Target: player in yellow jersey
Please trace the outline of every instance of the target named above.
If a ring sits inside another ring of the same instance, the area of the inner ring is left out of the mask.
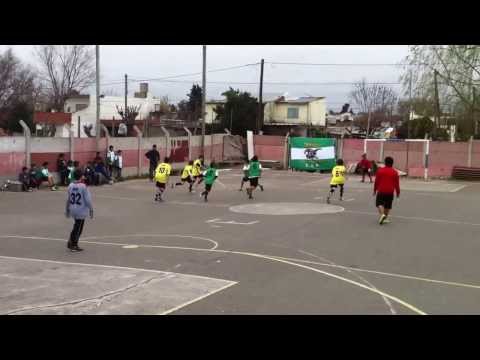
[[[204,159],[203,155],[200,155],[193,163],[193,167],[192,174],[194,179],[194,183],[195,181],[197,187],[203,180],[203,175]]]
[[[193,169],[193,161],[191,160],[184,168],[181,175],[181,182],[178,182],[174,184],[172,182],[172,189],[176,186],[180,186],[187,182],[189,183],[189,192],[192,192],[192,188],[194,180],[193,179],[193,173],[192,175]]]
[[[336,163],[337,164],[332,170],[332,178],[330,182],[330,191],[328,196],[327,197],[327,202],[329,205],[331,196],[334,194],[336,188],[340,186],[340,201],[344,200],[343,199],[345,179],[346,167],[345,169],[344,163],[342,159],[338,159]]]
[[[164,162],[159,164],[156,169],[154,177],[156,184],[156,188],[155,201],[163,201],[163,194],[166,188],[172,168],[170,164],[170,160],[169,157],[165,157]]]

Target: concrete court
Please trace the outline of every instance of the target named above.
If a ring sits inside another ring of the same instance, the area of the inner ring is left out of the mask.
[[[378,226],[371,183],[362,184],[355,175],[347,180],[345,202],[334,200],[330,206],[324,203],[328,188],[328,175],[266,170],[261,181],[265,187],[265,192],[256,191],[254,200],[247,200],[245,192],[238,191],[241,174],[240,170],[222,171],[207,205],[195,194],[188,194],[185,188],[168,189],[165,204],[153,203],[153,185],[146,180],[135,180],[91,189],[96,207],[94,220],[88,220],[81,241],[82,253],[67,253],[66,240],[72,223],[63,216],[65,193],[45,190],[31,193],[0,193],[0,313],[29,314],[375,314],[478,314],[480,310],[480,220],[478,216],[480,189],[479,183],[410,180],[401,179],[401,199],[394,203],[392,223]]]

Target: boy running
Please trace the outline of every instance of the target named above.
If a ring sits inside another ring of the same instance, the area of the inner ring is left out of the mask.
[[[247,190],[248,197],[249,199],[253,199],[253,195],[252,197],[253,192],[259,184],[258,185],[261,174],[262,167],[258,160],[258,156],[253,156],[249,164],[248,168],[249,174],[248,172],[248,177],[250,182],[250,186]]]
[[[201,196],[204,196],[204,201],[206,202],[208,201],[207,197],[212,188],[213,184],[218,177],[219,173],[216,166],[215,162],[212,161],[209,168],[204,172],[205,190],[206,191],[202,192]]]
[[[154,201],[163,201],[163,194],[166,188],[166,185],[168,182],[172,167],[171,166],[169,157],[165,157],[164,162],[159,164],[155,170],[156,192]]]
[[[181,175],[181,182],[178,182],[174,184],[172,182],[172,189],[176,186],[180,186],[187,182],[189,183],[189,190],[190,194],[192,191],[192,187],[194,182],[192,173],[193,169],[193,161],[191,160],[184,168]]]
[[[243,191],[243,187],[245,182],[249,182],[249,161],[246,157],[244,161],[243,172],[243,177],[241,181],[241,186],[239,190],[239,191]],[[257,185],[260,187],[261,191],[264,191],[264,189],[262,185],[260,184]]]
[[[392,157],[385,157],[385,167],[377,170],[374,186],[373,195],[376,196],[376,206],[378,209],[380,215],[379,224],[381,225],[390,221],[387,218],[391,210],[395,191],[398,199],[400,194],[399,177],[398,172],[393,167],[393,163],[394,161]]]
[[[330,199],[333,195],[337,187],[340,187],[340,196],[339,200],[342,201],[343,199],[345,179],[346,167],[345,169],[344,163],[342,159],[338,159],[336,163],[337,164],[332,170],[332,178],[330,184],[330,191],[328,196],[327,197],[327,203],[330,204]]]
[[[204,163],[204,159],[203,155],[200,155],[193,163],[193,169],[192,173],[195,181],[196,181],[196,186],[198,186],[203,180],[202,167],[203,169]]]
[[[78,246],[79,239],[83,230],[85,220],[88,215],[93,219],[93,209],[90,192],[85,184],[81,182],[83,175],[82,171],[80,169],[76,169],[73,176],[74,180],[68,187],[65,215],[74,219],[74,224],[67,246],[70,251],[75,252],[84,250]]]

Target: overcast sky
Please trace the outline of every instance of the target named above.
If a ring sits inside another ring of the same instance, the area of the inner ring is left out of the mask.
[[[293,46],[287,45],[243,46],[207,46],[207,70],[257,63],[263,58],[266,62],[264,70],[264,93],[286,93],[290,96],[326,96],[329,109],[340,110],[342,104],[349,101],[348,94],[352,85],[327,84],[313,85],[308,83],[354,82],[366,78],[368,82],[377,82],[398,83],[401,72],[400,67],[388,66],[336,66],[290,65],[270,64],[269,62],[347,64],[393,64],[401,62],[407,54],[408,47],[387,45],[381,46],[332,46]],[[130,45],[120,46],[106,45],[100,47],[101,61],[101,82],[123,81],[125,73],[132,79],[152,79],[201,72],[202,68],[202,46],[148,46]],[[229,86],[257,94],[260,71],[260,65],[256,65],[225,71],[207,73],[207,99],[218,99]],[[170,79],[170,82],[148,81],[150,89],[155,96],[168,96],[171,101],[176,103],[185,97],[193,83],[201,84],[201,74]],[[0,45],[0,52],[10,47],[18,57],[28,63],[36,65],[32,54],[32,46],[23,45],[13,46]],[[102,92],[123,96],[123,84],[102,86]],[[129,94],[138,90],[138,83],[129,83]],[[283,85],[268,83],[279,82],[296,83]],[[400,85],[392,85],[393,89],[400,90]],[[85,91],[94,93],[94,88]],[[253,84],[235,84],[236,82]]]

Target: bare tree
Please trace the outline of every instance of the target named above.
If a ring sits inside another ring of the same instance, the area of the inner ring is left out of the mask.
[[[67,98],[73,94],[80,92],[93,83],[95,77],[94,50],[92,46],[84,45],[43,45],[35,47],[34,54],[39,61],[40,67],[40,78],[44,84],[44,90],[50,101],[52,107],[59,111],[63,111],[64,104]]]
[[[126,111],[124,111],[124,108],[120,106],[116,105],[117,113],[122,117],[122,121],[123,121],[128,124],[132,124],[135,120],[139,113],[141,108],[141,105],[136,106],[132,105],[131,106],[127,106]]]

